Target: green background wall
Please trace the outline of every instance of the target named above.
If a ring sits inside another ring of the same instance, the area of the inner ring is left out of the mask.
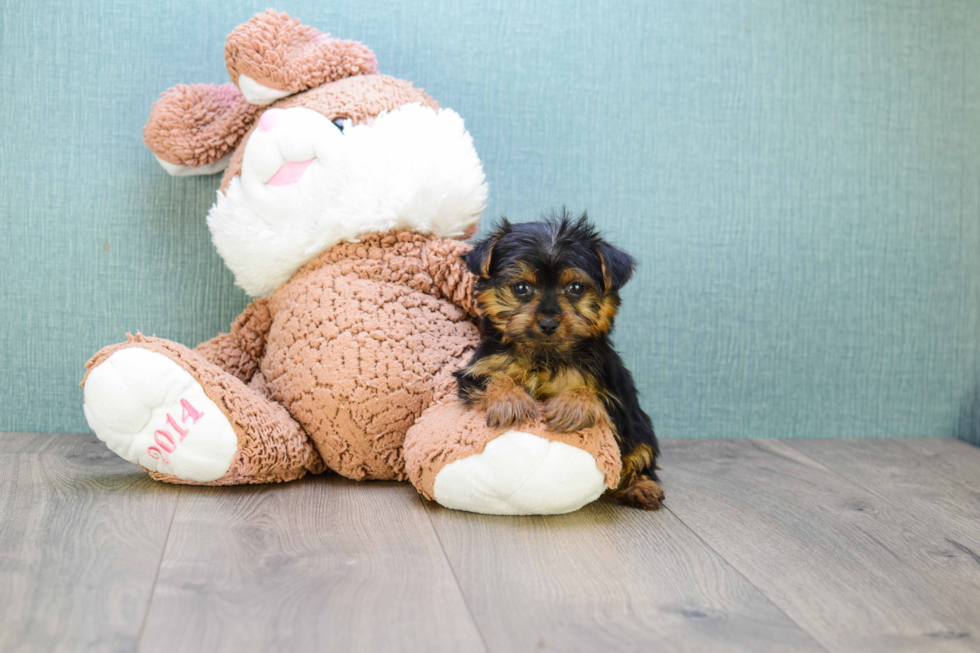
[[[492,196],[486,216],[529,220],[546,207],[587,208],[611,239],[625,245],[642,263],[627,291],[617,342],[635,373],[660,434],[669,437],[845,437],[957,435],[980,443],[980,2],[965,1],[556,1],[364,0],[353,4],[284,0],[277,7],[335,35],[362,40],[375,48],[382,71],[411,80],[465,117],[485,165]],[[85,360],[99,348],[136,329],[193,345],[225,329],[247,302],[211,246],[204,218],[216,192],[218,178],[171,179],[141,144],[141,128],[154,97],[176,82],[226,82],[221,46],[228,31],[267,5],[263,3],[76,1],[2,4],[0,17],[0,430],[85,431],[79,386]]]

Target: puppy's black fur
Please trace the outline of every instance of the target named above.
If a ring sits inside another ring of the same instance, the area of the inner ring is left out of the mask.
[[[605,421],[613,428],[623,458],[623,474],[614,496],[622,502],[649,509],[659,508],[663,495],[656,483],[655,460],[659,450],[651,421],[640,405],[633,378],[614,349],[609,337],[620,302],[619,289],[630,279],[635,265],[632,257],[602,239],[584,214],[575,221],[563,210],[539,222],[511,224],[504,218],[492,234],[478,242],[464,257],[468,267],[478,278],[475,285],[482,321],[482,342],[466,367],[455,373],[462,401],[486,408],[488,425],[501,429],[538,416],[536,400],[546,401],[545,416],[555,430],[572,431]]]

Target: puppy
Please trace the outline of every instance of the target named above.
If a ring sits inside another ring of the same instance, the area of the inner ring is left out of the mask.
[[[511,224],[504,218],[493,234],[480,241],[464,256],[468,269],[478,277],[475,288],[482,321],[482,340],[467,367],[455,373],[461,401],[485,409],[490,428],[506,428],[538,417],[537,400],[546,402],[544,416],[554,431],[575,431],[601,422],[609,425],[616,436],[622,456],[623,468],[619,486],[611,494],[622,503],[646,509],[658,509],[664,497],[654,472],[658,447],[650,418],[641,408],[633,379],[609,339],[620,302],[618,291],[630,278],[635,265],[632,257],[601,239],[585,214],[573,221],[565,210],[538,223]]]

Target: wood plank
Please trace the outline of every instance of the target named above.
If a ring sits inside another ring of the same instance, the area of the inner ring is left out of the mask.
[[[185,488],[178,507],[140,648],[144,652],[332,650],[337,651],[479,651],[485,648],[414,488],[406,484],[352,482],[332,476],[317,476],[282,485],[227,488]]]
[[[92,455],[100,449],[112,454],[96,437],[93,433],[74,434],[52,433],[0,433],[0,455],[20,453],[30,454],[45,453],[83,453],[87,455]]]
[[[140,469],[90,443],[89,450],[65,454],[0,454],[0,634],[0,651],[28,651],[135,650],[176,503],[179,488],[155,483]]]
[[[788,440],[771,443],[798,451],[906,513],[908,519],[941,535],[947,546],[939,551],[932,549],[919,554],[930,560],[937,555],[975,560],[980,565],[980,489],[973,491],[937,470],[899,439],[848,439],[844,440]],[[980,478],[980,455],[975,460],[973,475]]]
[[[798,451],[764,441],[730,440],[668,440],[663,443],[664,476],[671,486],[667,506],[741,573],[831,651],[976,651],[980,634],[980,594],[980,564],[966,556],[947,557],[950,546],[937,531],[910,518],[906,511],[847,481]]]
[[[823,649],[666,510],[651,514],[601,501],[568,515],[548,517],[495,517],[451,511],[430,503],[426,506],[472,612],[491,651],[707,651],[810,651]],[[669,502],[676,490],[668,485],[665,489]]]
[[[914,452],[920,456],[925,463],[948,477],[975,492],[980,492],[980,448],[963,441],[952,438],[904,438],[898,441],[902,447]]]

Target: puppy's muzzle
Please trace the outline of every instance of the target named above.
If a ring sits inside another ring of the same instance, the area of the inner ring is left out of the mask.
[[[558,329],[560,324],[559,320],[551,316],[544,316],[537,323],[538,327],[541,331],[543,333],[548,336],[553,335]]]

